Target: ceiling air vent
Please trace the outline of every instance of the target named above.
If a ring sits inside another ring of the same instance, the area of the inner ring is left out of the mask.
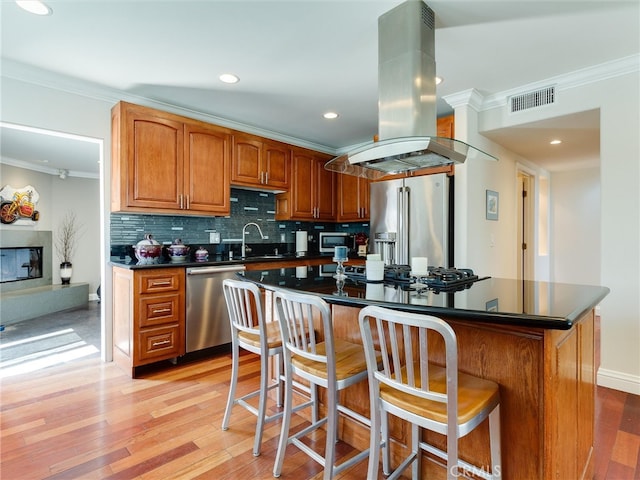
[[[555,103],[555,86],[550,86],[534,91],[511,97],[510,98],[510,103],[511,113],[513,113],[529,109]]]

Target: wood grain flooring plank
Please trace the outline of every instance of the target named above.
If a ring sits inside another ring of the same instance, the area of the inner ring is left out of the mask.
[[[228,452],[219,448],[219,446],[212,445],[207,448],[200,448],[180,458],[164,464],[163,465],[140,476],[140,480],[156,480],[160,478],[165,479],[170,478],[175,480],[184,479],[191,479],[209,471],[219,465],[229,461],[232,459]]]
[[[99,471],[102,476],[105,472],[105,467],[109,469],[109,473],[111,473],[109,465],[114,462],[126,457],[130,455],[127,449],[122,448],[77,464],[69,468],[56,468],[55,464],[52,469],[58,472],[46,478],[49,480],[62,480],[87,478],[91,472]]]
[[[635,435],[620,430],[617,433],[610,460],[629,467],[635,468],[638,461],[638,456],[640,449],[640,436]]]
[[[620,430],[624,431],[637,436],[640,436],[640,396],[634,395],[628,395],[625,401],[620,426]]]
[[[164,451],[157,455],[146,459],[140,463],[137,463],[124,470],[121,470],[105,478],[105,480],[129,480],[137,477],[155,469],[177,458],[179,458],[193,451],[197,450],[197,446],[191,442],[189,442],[168,450]]]

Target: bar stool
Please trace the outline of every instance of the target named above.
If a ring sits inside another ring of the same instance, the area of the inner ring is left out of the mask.
[[[278,389],[276,397],[280,403],[282,383],[281,379],[282,345],[279,326],[277,322],[264,322],[262,302],[259,288],[253,283],[226,278],[223,282],[223,291],[230,319],[232,339],[232,371],[228,399],[222,423],[222,429],[227,431],[233,406],[240,405],[258,417],[254,441],[253,452],[254,457],[260,455],[260,448],[265,424],[282,417],[283,411],[270,416],[266,415],[268,392],[274,388]],[[239,348],[260,355],[261,372],[259,389],[238,398],[235,395],[239,371]],[[269,385],[268,372],[268,362],[270,357],[276,357],[276,382]],[[258,405],[257,409],[246,400],[259,395]]]
[[[285,407],[281,433],[273,473],[274,477],[280,477],[284,460],[285,451],[288,444],[294,445],[324,467],[324,480],[329,480],[341,471],[352,466],[361,461],[369,455],[369,449],[361,452],[338,465],[335,464],[335,445],[337,439],[338,412],[347,415],[365,425],[370,426],[370,420],[345,406],[339,404],[339,391],[367,378],[367,369],[362,346],[339,339],[334,339],[329,305],[319,297],[290,291],[279,290],[274,293],[274,300],[283,340],[285,379]],[[327,389],[327,416],[321,419],[312,418],[312,424],[289,437],[289,432],[292,410],[292,384],[294,374],[309,381],[311,385],[319,386]],[[324,457],[299,439],[326,424],[326,443]],[[314,318],[319,320],[324,338],[317,338],[314,328]]]
[[[380,451],[375,444],[381,434],[384,442],[389,442],[388,413],[412,423],[412,452],[390,475],[389,479],[397,478],[412,463],[412,479],[421,478],[421,449],[447,461],[447,479],[453,480],[468,472],[486,479],[501,478],[500,421],[499,385],[494,382],[458,372],[456,336],[452,328],[443,320],[429,315],[401,312],[377,306],[367,306],[359,313],[359,322],[368,366],[371,409],[371,451],[367,478],[377,478]],[[458,458],[458,439],[469,433],[489,417],[491,471],[470,464]],[[439,334],[444,340],[447,366],[441,367],[428,362],[427,334]],[[447,452],[419,440],[422,427],[447,436]],[[377,363],[373,348],[380,348],[383,358],[382,366]],[[389,452],[386,448],[383,466],[385,475],[389,474],[387,469]]]

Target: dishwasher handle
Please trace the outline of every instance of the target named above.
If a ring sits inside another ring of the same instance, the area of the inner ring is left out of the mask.
[[[186,275],[197,275],[216,274],[228,272],[237,272],[246,270],[244,265],[232,265],[230,266],[218,266],[202,267],[186,268]]]

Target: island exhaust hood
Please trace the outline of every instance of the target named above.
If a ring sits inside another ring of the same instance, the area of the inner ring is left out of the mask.
[[[379,140],[332,159],[324,165],[326,169],[342,173],[374,179],[390,174],[408,172],[429,167],[463,163],[471,152],[479,153],[491,160],[498,159],[461,141],[437,136],[435,41],[435,14],[422,0],[408,0],[378,18],[378,28]]]

